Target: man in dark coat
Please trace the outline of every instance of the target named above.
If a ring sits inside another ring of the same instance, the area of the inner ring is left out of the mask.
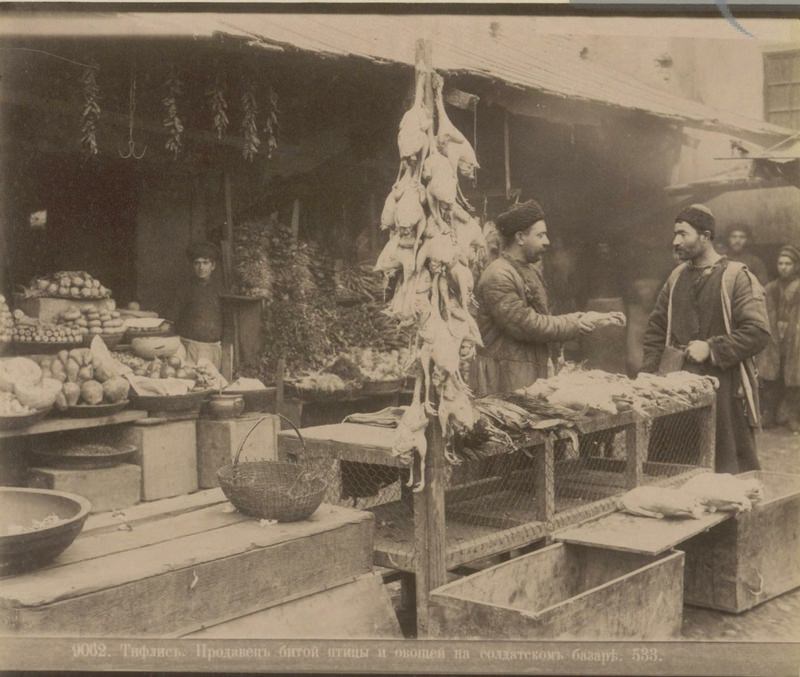
[[[767,345],[770,335],[763,290],[755,276],[743,264],[731,262],[712,247],[716,223],[712,214],[704,205],[692,205],[681,212],[675,219],[673,245],[674,251],[683,263],[678,266],[660,292],[645,333],[643,372],[658,372],[666,345],[685,352],[684,370],[716,377],[719,381],[716,412],[716,472],[738,473],[759,468],[753,430],[759,424],[758,391],[751,359]]]
[[[624,323],[624,318],[615,314],[593,313],[570,313],[562,315],[550,315],[547,294],[542,274],[535,264],[550,247],[543,209],[537,202],[531,200],[514,207],[497,217],[496,227],[502,241],[502,254],[484,270],[477,285],[476,294],[479,306],[478,323],[484,345],[478,352],[472,367],[471,380],[474,391],[479,395],[510,391],[527,386],[539,378],[546,378],[551,365],[549,344],[568,340],[598,327]]]

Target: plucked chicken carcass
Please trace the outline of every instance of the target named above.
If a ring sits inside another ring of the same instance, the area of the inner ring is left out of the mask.
[[[629,491],[620,498],[623,510],[631,515],[650,517],[658,519],[665,517],[683,517],[699,519],[704,512],[703,507],[693,495],[678,489],[643,486]]]
[[[401,160],[405,160],[412,164],[416,163],[420,154],[427,150],[428,144],[428,131],[433,123],[423,103],[424,79],[418,72],[417,77],[414,104],[404,115],[400,122],[398,134],[398,147]]]
[[[386,198],[380,220],[380,228],[383,230],[394,228],[396,224],[396,205],[397,201],[394,194],[394,191],[390,191]]]
[[[414,486],[413,455],[415,450],[418,454],[420,459],[420,481],[413,491],[421,491],[424,487],[424,473],[427,450],[427,440],[425,434],[428,423],[428,418],[420,400],[420,387],[419,380],[416,381],[414,397],[411,404],[406,410],[399,422],[395,433],[392,451],[394,455],[411,458],[411,469],[407,486]]]
[[[474,181],[476,171],[479,167],[473,147],[462,133],[455,127],[446,114],[443,98],[443,79],[435,74],[432,81],[434,92],[434,98],[439,121],[436,138],[436,142],[439,149],[447,158],[451,165],[454,172],[458,172],[463,176]]]
[[[618,409],[609,392],[601,385],[576,385],[561,386],[554,392],[547,396],[547,401],[552,404],[578,410],[587,408],[610,414],[618,414]]]
[[[763,488],[757,480],[740,480],[733,475],[727,474],[704,473],[691,478],[682,486],[682,490],[693,496],[710,511],[726,511],[739,512],[751,510],[752,500],[759,500],[763,495]]]

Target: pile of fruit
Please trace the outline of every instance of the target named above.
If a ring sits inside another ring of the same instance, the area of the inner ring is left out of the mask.
[[[77,329],[82,337],[97,335],[113,335],[125,333],[125,326],[119,311],[112,309],[98,310],[92,307],[83,307],[71,306],[61,314],[61,318],[65,325],[73,329]]]
[[[13,335],[14,319],[4,296],[0,294],[0,343],[8,343],[12,341]]]
[[[52,378],[61,383],[61,391],[56,398],[55,405],[60,409],[81,404],[92,405],[121,402],[127,399],[130,385],[126,379],[112,372],[97,359],[93,358],[91,351],[87,347],[68,350],[62,350],[55,357],[43,356],[38,359],[39,365],[45,378]]]
[[[71,298],[88,300],[106,298],[111,297],[111,291],[100,283],[101,282],[86,271],[61,271],[52,275],[35,278],[26,292],[26,296]]]
[[[49,372],[45,373],[35,361],[22,357],[16,357],[0,360],[0,391],[2,395],[0,407],[0,415],[14,415],[28,413],[36,410],[49,409],[54,403],[61,390],[62,385],[60,381],[53,378]]]
[[[174,355],[168,358],[156,358],[148,360],[129,353],[117,352],[111,352],[114,359],[131,369],[136,376],[158,379],[176,378],[194,381],[194,390],[219,389],[221,385],[218,381],[218,376],[213,369],[204,364],[196,365],[185,362],[178,356]]]
[[[365,382],[380,382],[400,380],[405,379],[407,367],[411,360],[409,349],[392,350],[387,352],[378,351],[371,348],[360,349],[354,348],[346,354],[356,363]]]
[[[12,392],[0,391],[0,416],[12,416],[29,414],[33,412],[31,408],[22,404]]]
[[[18,309],[13,312],[14,322],[12,333],[12,340],[17,343],[39,343],[72,344],[80,343],[83,338],[79,328],[62,324],[44,323],[37,319],[26,315],[23,311]]]

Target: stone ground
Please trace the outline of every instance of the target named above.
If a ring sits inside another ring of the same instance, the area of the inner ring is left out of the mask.
[[[800,588],[772,600],[741,614],[734,614],[685,606],[682,639],[703,641],[714,640],[741,641],[800,641]],[[764,470],[800,474],[800,434],[792,433],[784,427],[765,431],[759,435],[758,442],[759,457]],[[399,608],[399,583],[389,585],[403,631],[407,637],[412,637],[414,632],[413,619],[409,613]]]

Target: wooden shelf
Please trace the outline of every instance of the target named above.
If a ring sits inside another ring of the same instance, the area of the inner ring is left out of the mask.
[[[94,428],[98,427],[128,423],[142,419],[147,418],[147,412],[139,410],[126,410],[110,416],[87,418],[49,418],[24,429],[0,431],[0,439],[30,436],[51,433]]]

